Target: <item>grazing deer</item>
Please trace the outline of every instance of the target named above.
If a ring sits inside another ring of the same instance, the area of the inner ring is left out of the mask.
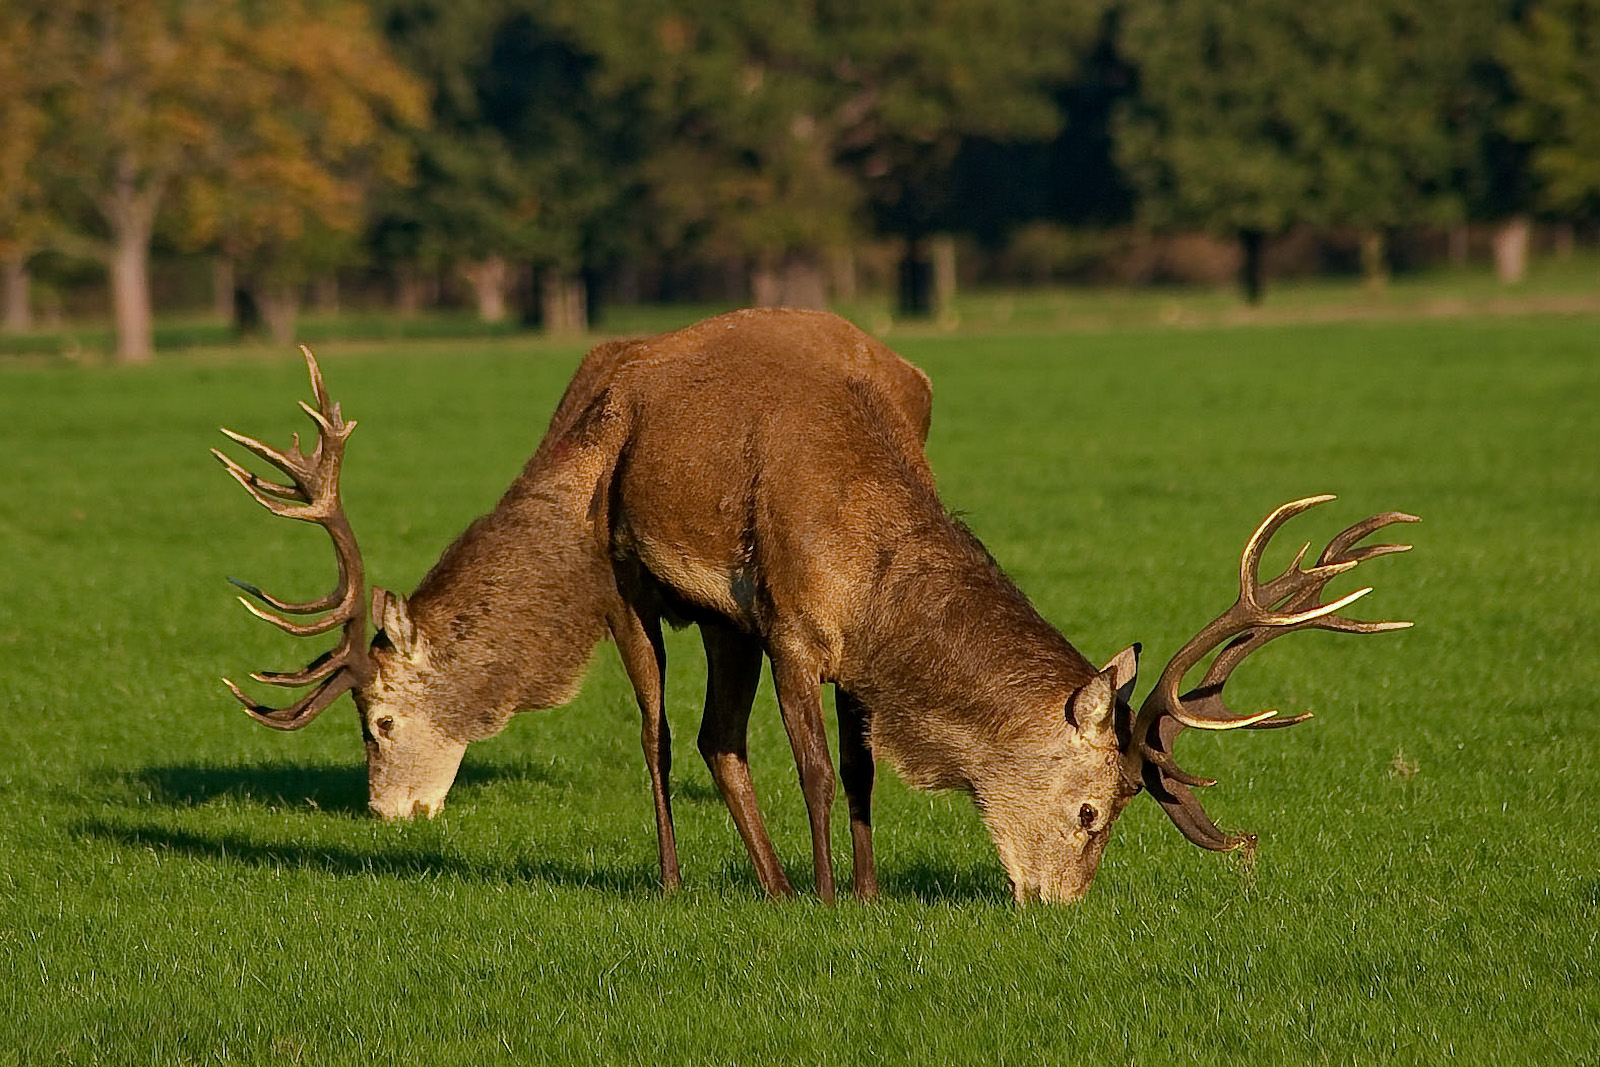
[[[1289,725],[1306,717],[1237,716],[1221,701],[1222,686],[1245,656],[1277,636],[1308,627],[1363,633],[1403,628],[1409,623],[1353,621],[1337,614],[1369,590],[1321,603],[1326,583],[1365,560],[1410,546],[1355,546],[1371,532],[1415,517],[1395,512],[1371,517],[1336,536],[1311,568],[1301,567],[1306,549],[1278,578],[1259,579],[1261,552],[1283,522],[1332,497],[1310,497],[1278,507],[1254,532],[1242,553],[1239,600],[1175,654],[1136,717],[1130,709],[1139,647],[1131,646],[1098,671],[1034,609],[968,529],[944,511],[919,441],[876,386],[823,363],[798,364],[780,351],[754,350],[732,360],[710,351],[618,368],[578,422],[616,458],[601,509],[625,604],[648,623],[663,616],[712,621],[720,644],[710,687],[743,685],[741,697],[709,706],[700,744],[769,894],[790,890],[759,820],[742,765],[743,717],[717,722],[710,713],[745,708],[763,651],[770,660],[779,705],[798,764],[810,822],[818,895],[834,896],[829,827],[835,782],[823,730],[819,685],[831,681],[840,692],[840,773],[849,807],[856,893],[874,894],[870,810],[874,755],[885,755],[914,787],[965,789],[977,802],[1019,899],[1074,900],[1087,891],[1114,820],[1139,789],[1148,789],[1186,836],[1203,847],[1227,851],[1252,840],[1217,830],[1190,789],[1210,782],[1186,773],[1172,759],[1172,745],[1182,728],[1225,729]],[[1180,694],[1183,676],[1221,646],[1197,689]]]
[[[255,609],[294,634],[347,625],[341,645],[305,671],[258,680],[319,686],[290,709],[264,709],[234,690],[262,722],[290,729],[351,688],[362,713],[374,802],[399,790],[425,808],[441,801],[467,742],[498,730],[513,710],[566,700],[593,645],[609,627],[640,698],[667,884],[675,882],[660,700],[660,621],[698,621],[708,650],[708,693],[699,744],[769,894],[788,894],[790,887],[762,826],[744,758],[744,732],[762,654],[768,656],[810,817],[818,895],[835,894],[828,829],[835,782],[822,728],[819,684],[832,681],[839,691],[841,775],[850,812],[856,893],[876,892],[869,825],[874,753],[885,754],[913,786],[966,789],[978,804],[1018,899],[1075,900],[1089,887],[1114,819],[1138,790],[1147,788],[1186,836],[1207,849],[1235,849],[1251,838],[1218,831],[1189,788],[1210,783],[1180,770],[1171,753],[1181,729],[1286,726],[1305,717],[1235,716],[1220,700],[1223,683],[1247,654],[1279,635],[1308,627],[1371,633],[1409,624],[1353,621],[1336,614],[1368,590],[1322,604],[1326,583],[1361,562],[1408,546],[1356,544],[1381,526],[1415,519],[1397,512],[1375,516],[1338,534],[1309,569],[1302,554],[1276,579],[1259,580],[1259,560],[1269,538],[1288,519],[1330,497],[1310,497],[1277,508],[1252,535],[1242,556],[1240,599],[1174,655],[1136,717],[1130,707],[1139,647],[1130,647],[1098,671],[1035,611],[969,531],[943,510],[921,447],[919,427],[878,380],[816,351],[861,340],[820,320],[718,318],[638,346],[569,392],[540,450],[497,508],[452,546],[409,601],[375,590],[379,636],[359,655],[360,562],[337,504],[337,462],[347,430],[312,369],[323,441],[310,458],[229,436],[291,474],[295,486],[266,484],[225,459],[237,479],[270,509],[324,523],[341,553],[341,586],[314,604],[291,605],[245,589],[283,612],[334,610],[334,621],[304,625]],[[1183,676],[1221,645],[1197,689],[1179,695]]]
[[[603,343],[585,356],[557,408],[544,441],[493,513],[474,522],[446,551],[410,598],[375,587],[369,601],[376,632],[369,646],[363,561],[338,494],[345,443],[354,427],[330,400],[314,356],[304,349],[317,406],[302,404],[319,434],[308,454],[297,437],[286,452],[225,429],[226,436],[288,475],[289,485],[264,480],[214,449],[213,453],[254,498],[275,514],[322,525],[333,540],[339,567],[338,583],[328,595],[305,604],[280,600],[244,582],[234,583],[268,608],[240,599],[253,613],[294,635],[307,636],[343,628],[338,646],[301,671],[255,673],[257,682],[313,689],[289,707],[273,708],[250,699],[231,680],[226,683],[257,721],[279,730],[301,729],[347,690],[357,703],[368,759],[369,807],[381,817],[396,818],[439,811],[469,742],[499,733],[515,711],[551,707],[572,699],[592,650],[608,631],[613,635],[639,703],[657,821],[664,885],[677,885],[679,873],[667,788],[671,746],[661,697],[665,662],[658,620],[633,613],[618,592],[607,532],[593,511],[609,464],[573,427],[617,368],[636,361],[669,361],[682,352],[712,350],[729,360],[752,348],[781,349],[796,361],[814,360],[875,383],[919,442],[927,435],[932,399],[925,374],[837,316],[799,311],[752,311],[720,316],[664,337]],[[754,693],[713,668],[708,679],[706,723],[744,722]],[[719,664],[730,637],[715,619],[701,624],[710,663]],[[296,622],[285,616],[327,613],[315,622]],[[729,699],[743,702],[743,709],[720,710]],[[737,758],[743,767],[742,726]]]

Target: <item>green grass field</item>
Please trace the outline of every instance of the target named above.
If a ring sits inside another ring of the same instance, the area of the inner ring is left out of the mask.
[[[675,800],[686,888],[662,899],[636,713],[612,648],[601,647],[581,697],[472,747],[444,816],[423,825],[380,825],[367,818],[359,738],[346,703],[296,735],[251,724],[217,678],[303,663],[314,649],[252,619],[231,600],[228,574],[292,595],[320,593],[333,568],[324,537],[257,509],[206,454],[221,424],[285,444],[307,386],[294,353],[190,352],[135,371],[36,363],[0,365],[0,711],[0,1064],[967,1063],[1600,1063],[1600,651],[1600,318],[1573,316],[890,338],[933,376],[936,400],[930,453],[944,493],[1049,618],[1096,660],[1137,639],[1155,664],[1232,599],[1238,549],[1268,508],[1314,491],[1342,497],[1290,527],[1270,562],[1371,512],[1399,507],[1423,515],[1412,554],[1368,563],[1363,618],[1415,618],[1415,630],[1370,637],[1296,634],[1257,655],[1230,686],[1236,708],[1315,709],[1316,720],[1286,732],[1184,738],[1182,762],[1222,781],[1204,797],[1219,824],[1261,833],[1255,865],[1196,850],[1142,797],[1119,822],[1092,893],[1079,906],[1015,909],[985,831],[965,797],[913,793],[882,769],[876,815],[882,901],[765,903],[694,744],[704,667],[692,632],[672,637],[669,706],[678,746]],[[334,394],[362,424],[350,446],[345,493],[374,581],[408,590],[469,518],[489,507],[533,448],[579,351],[521,338],[324,345],[320,354]],[[753,720],[752,761],[776,843],[798,884],[809,886],[809,846],[799,788],[767,686]],[[841,802],[834,854],[849,866]]]

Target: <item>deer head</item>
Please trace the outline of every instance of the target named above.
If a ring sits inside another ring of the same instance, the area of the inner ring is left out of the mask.
[[[238,598],[250,612],[295,636],[312,636],[341,628],[339,644],[299,671],[252,673],[256,681],[281,687],[315,686],[290,706],[274,707],[255,702],[228,678],[223,681],[256,721],[278,730],[302,729],[346,691],[351,693],[358,709],[367,753],[370,809],[384,818],[437,813],[454,779],[468,740],[455,737],[430,714],[425,686],[429,674],[428,647],[412,622],[403,596],[374,587],[369,605],[378,629],[369,647],[366,634],[369,603],[365,596],[362,557],[340,498],[339,481],[345,445],[357,422],[343,420],[339,405],[330,401],[319,366],[309,348],[302,346],[317,406],[300,404],[315,425],[318,439],[308,455],[297,434],[285,452],[224,428],[224,435],[287,475],[290,485],[264,480],[214,448],[213,454],[252,497],[274,514],[319,525],[327,531],[335,548],[339,576],[331,593],[306,603],[281,600],[246,582],[230,579],[252,599]],[[284,615],[320,615],[318,619],[298,623]]]
[[[1222,700],[1223,687],[1235,668],[1250,654],[1278,636],[1309,628],[1349,633],[1376,633],[1410,627],[1407,621],[1357,621],[1337,614],[1372,590],[1369,586],[1323,604],[1323,590],[1332,579],[1371,558],[1410,550],[1409,544],[1356,545],[1383,526],[1421,521],[1414,515],[1388,511],[1354,524],[1332,538],[1311,568],[1301,566],[1311,546],[1307,542],[1279,576],[1264,582],[1259,577],[1260,562],[1269,539],[1290,519],[1335,497],[1319,495],[1288,502],[1271,512],[1251,535],[1242,554],[1239,573],[1240,593],[1235,603],[1197,633],[1169,660],[1135,718],[1126,704],[1119,709],[1118,730],[1124,777],[1130,790],[1147,789],[1189,841],[1216,852],[1255,848],[1254,834],[1222,832],[1211,821],[1191,789],[1213,785],[1216,781],[1185,772],[1173,761],[1173,743],[1184,728],[1212,730],[1269,729],[1295,725],[1311,717],[1309,712],[1282,718],[1272,709],[1249,715],[1236,715]],[[1184,676],[1215,653],[1198,685],[1179,695]]]
[[[1215,730],[1278,728],[1305,721],[1311,713],[1279,718],[1274,710],[1238,716],[1221,699],[1226,680],[1247,656],[1271,640],[1297,630],[1315,628],[1351,633],[1373,633],[1410,627],[1410,622],[1366,622],[1337,614],[1372,590],[1366,587],[1327,603],[1320,602],[1326,584],[1367,559],[1408,550],[1410,545],[1387,544],[1357,547],[1357,543],[1385,525],[1420,520],[1401,511],[1378,514],[1351,526],[1332,539],[1311,568],[1301,566],[1311,546],[1307,542],[1283,572],[1267,582],[1259,578],[1260,561],[1269,540],[1290,519],[1334,497],[1321,495],[1288,502],[1267,516],[1247,541],[1239,567],[1240,594],[1235,603],[1196,634],[1170,659],[1135,717],[1130,703],[1136,679],[1140,645],[1125,649],[1067,700],[1063,724],[1036,741],[1042,751],[1010,762],[1000,789],[980,790],[977,798],[1018,900],[1074,901],[1088,891],[1113,823],[1136,793],[1147,790],[1187,838],[1203,848],[1220,851],[1254,848],[1255,835],[1219,831],[1191,790],[1216,783],[1182,770],[1173,759],[1173,743],[1184,728]],[[1184,677],[1215,653],[1197,687],[1179,694]]]
[[[1135,793],[1122,772],[1123,756],[1118,743],[1117,714],[1132,692],[1137,670],[1138,646],[1131,646],[1116,657],[1060,705],[1045,709],[1045,729],[1026,731],[1003,753],[1004,766],[984,775],[974,794],[1018,901],[1072,902],[1085,895],[1094,876],[1114,822]]]

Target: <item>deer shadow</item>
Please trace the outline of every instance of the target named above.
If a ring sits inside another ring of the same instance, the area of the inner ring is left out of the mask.
[[[914,900],[923,904],[1011,904],[1012,894],[1005,876],[997,863],[993,869],[982,867],[959,868],[922,857],[902,863],[892,861],[878,864],[878,880],[882,897],[893,900]]]
[[[78,824],[79,833],[129,846],[175,853],[210,862],[222,860],[249,865],[309,870],[340,876],[381,874],[400,878],[447,875],[483,882],[528,883],[594,889],[619,897],[660,896],[659,870],[654,862],[608,866],[577,863],[554,855],[502,864],[477,863],[439,849],[410,843],[392,850],[263,840],[235,832],[207,832],[98,820]],[[158,804],[175,809],[194,808],[226,798],[270,809],[308,809],[349,819],[367,817],[366,769],[358,764],[272,763],[249,765],[166,764],[143,767],[118,775]],[[956,868],[921,856],[906,862],[879,862],[880,895],[887,900],[914,900],[924,904],[990,904],[1010,901],[1010,892],[1000,871],[977,867]],[[561,786],[568,783],[562,773],[543,763],[498,764],[475,762],[462,765],[454,790],[505,781]],[[699,876],[706,888],[746,890],[758,898],[762,890],[743,853]],[[673,783],[674,800],[721,805],[721,795],[711,783],[687,777]],[[803,896],[811,893],[809,862],[786,863]],[[839,874],[848,886],[848,868]]]
[[[449,876],[486,883],[540,883],[563,887],[598,890],[619,897],[660,896],[659,872],[654,864],[589,866],[549,857],[499,864],[477,863],[435,848],[408,846],[392,850],[352,848],[344,845],[265,841],[235,832],[206,833],[151,825],[128,825],[105,820],[87,820],[74,827],[78,834],[128,847],[181,855],[210,863],[221,862],[268,868],[301,870],[341,877],[376,875],[403,878]]]
[[[132,771],[123,776],[161,805],[177,808],[196,807],[227,797],[272,808],[309,807],[333,814],[362,817],[367,811],[368,792],[365,768],[359,765],[335,764],[266,763],[243,766],[180,764],[149,766]],[[493,765],[473,762],[462,765],[452,791],[468,790],[491,782],[507,780],[546,785],[563,784],[559,775],[539,764]]]
[[[656,899],[663,895],[656,863],[584,864],[551,855],[507,863],[480,863],[431,847],[408,845],[391,849],[359,849],[340,844],[267,841],[236,832],[202,832],[152,825],[129,825],[107,820],[87,820],[76,825],[76,833],[127,848],[150,849],[210,863],[241,864],[250,867],[299,870],[339,877],[383,876],[404,879],[446,876],[474,882],[516,885],[540,884],[570,889],[591,890],[622,899]],[[880,869],[880,893],[885,900],[915,900],[924,904],[1007,904],[1011,898],[1003,879],[986,870],[953,870],[924,862]],[[746,890],[754,900],[761,895],[760,886],[748,864],[731,862],[701,878],[707,890]],[[796,881],[804,896],[809,894],[808,878]]]

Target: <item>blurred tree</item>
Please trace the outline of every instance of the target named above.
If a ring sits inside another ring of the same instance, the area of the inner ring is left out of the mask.
[[[380,21],[397,54],[427,84],[432,124],[414,135],[420,181],[415,187],[392,189],[381,200],[373,239],[381,257],[422,270],[459,269],[473,286],[482,318],[504,317],[506,292],[520,263],[530,264],[540,284],[544,326],[557,331],[582,329],[588,321],[581,276],[618,236],[618,212],[630,189],[628,164],[637,147],[626,131],[632,113],[626,102],[605,96],[598,90],[599,60],[578,27],[591,20],[579,4],[551,0],[379,0]]]
[[[831,115],[837,152],[863,186],[879,230],[906,238],[900,303],[903,313],[930,311],[933,276],[924,241],[934,231],[966,228],[952,195],[952,167],[965,140],[978,137],[1001,142],[1046,141],[1058,131],[1063,115],[1054,95],[1073,77],[1095,44],[1105,6],[1102,1],[1037,3],[1020,0],[899,0],[889,3],[860,4],[843,0],[816,0],[821,36],[822,71],[840,94]]]
[[[182,240],[219,251],[235,265],[239,284],[250,293],[273,341],[292,342],[301,293],[308,281],[327,277],[358,258],[368,192],[380,181],[402,183],[410,178],[410,143],[402,133],[426,121],[423,88],[388,55],[362,4],[316,0],[280,0],[267,9],[244,5],[217,17],[207,46],[223,53],[216,65],[228,78],[228,87],[216,94],[213,115],[224,127],[203,164],[181,182]]]
[[[1536,0],[1519,23],[1505,28],[1499,51],[1518,96],[1504,114],[1504,129],[1531,148],[1530,166],[1537,185],[1536,199],[1540,208],[1560,217],[1592,217],[1600,212],[1600,0]]]
[[[39,106],[35,69],[28,59],[35,49],[35,28],[22,11],[8,4],[0,4],[0,65],[0,273],[0,331],[17,332],[31,327],[29,260],[43,240],[47,222],[34,163],[45,118]]]
[[[30,62],[39,74],[45,126],[38,160],[68,232],[57,240],[67,250],[95,255],[109,266],[119,360],[146,361],[153,349],[148,257],[161,210],[186,197],[191,223],[265,262],[286,248],[311,216],[324,228],[338,229],[354,193],[329,167],[345,167],[383,152],[372,147],[374,100],[405,113],[407,91],[373,44],[361,5],[339,0],[304,0],[268,5],[238,0],[10,0],[42,27]]]
[[[860,193],[834,162],[835,132],[828,110],[833,102],[819,73],[820,38],[814,14],[806,4],[778,9],[755,3],[683,2],[619,3],[612,17],[593,19],[585,31],[607,61],[604,84],[611,95],[637,103],[637,134],[647,147],[636,171],[641,193],[636,215],[655,249],[668,254],[690,250],[748,268],[753,303],[821,306],[826,298],[823,270],[828,251],[848,243],[856,227]]]
[[[1153,225],[1201,225],[1237,234],[1242,245],[1244,293],[1253,302],[1262,295],[1262,252],[1267,237],[1296,223],[1350,227],[1361,231],[1363,270],[1379,282],[1386,270],[1385,233],[1400,225],[1447,222],[1464,216],[1460,171],[1472,162],[1459,124],[1472,91],[1471,66],[1488,56],[1500,0],[1369,0],[1365,3],[1308,7],[1293,0],[1121,0],[1120,48],[1138,71],[1138,90],[1118,121],[1118,155],[1141,195],[1141,215]]]

